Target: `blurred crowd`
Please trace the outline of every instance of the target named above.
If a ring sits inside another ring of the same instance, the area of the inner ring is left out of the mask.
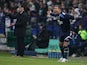
[[[16,21],[12,19],[14,19],[13,15],[17,15],[16,14],[18,11],[18,7],[21,5],[23,5],[27,14],[29,15],[29,24],[33,26],[31,27],[35,30],[37,23],[37,22],[40,23],[46,23],[46,21],[47,11],[52,10],[53,10],[53,6],[56,5],[60,5],[61,7],[62,12],[67,13],[68,13],[76,18],[74,19],[76,20],[71,21],[71,28],[75,28],[74,29],[73,31],[78,34],[79,30],[80,30],[82,29],[87,31],[87,24],[86,26],[87,22],[87,0],[0,0],[0,23],[3,22],[5,24],[7,21],[9,24],[9,19],[8,19],[9,17],[11,22]],[[71,50],[73,53],[70,54],[78,53],[76,52],[77,50],[75,49],[77,49],[75,45],[73,49],[72,47]],[[72,41],[74,40],[74,43],[76,40],[76,43],[78,38],[76,37],[74,37]],[[33,34],[36,34],[36,32],[33,32]],[[80,41],[82,42],[85,40]],[[83,50],[83,49],[84,48],[80,49]],[[79,54],[79,49],[78,52]],[[87,40],[86,41],[87,43]]]
[[[71,14],[76,13],[78,14],[78,16],[82,15],[82,14],[84,10],[85,7],[86,9],[87,5],[87,1],[85,0],[0,0],[0,10],[4,11],[5,12],[12,13],[10,14],[14,14],[18,11],[15,9],[18,9],[16,8],[22,4],[23,6],[24,4],[25,10],[28,14],[28,15],[33,16],[46,16],[47,12],[47,10],[52,9],[54,5],[57,5],[55,4],[62,6],[60,7],[64,10],[62,11],[66,11]]]

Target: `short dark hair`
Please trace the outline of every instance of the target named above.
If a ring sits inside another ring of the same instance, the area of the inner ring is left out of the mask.
[[[61,9],[61,6],[59,5],[54,5],[54,7],[57,7]]]

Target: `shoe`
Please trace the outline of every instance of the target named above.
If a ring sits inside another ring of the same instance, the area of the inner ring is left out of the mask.
[[[76,57],[76,54],[72,54],[71,58],[72,57]]]
[[[61,58],[57,61],[61,62],[63,59],[64,58]]]
[[[63,59],[61,62],[68,62],[68,60],[64,58]]]

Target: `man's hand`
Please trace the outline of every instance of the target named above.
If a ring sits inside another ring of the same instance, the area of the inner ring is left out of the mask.
[[[48,10],[47,13],[47,15],[50,15],[52,13],[51,10]]]
[[[11,26],[14,26],[15,24],[16,23],[11,23],[10,27]]]
[[[32,36],[34,37],[32,38],[37,39],[37,36],[35,35]]]

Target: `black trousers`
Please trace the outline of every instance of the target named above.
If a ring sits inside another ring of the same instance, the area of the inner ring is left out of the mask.
[[[18,37],[17,35],[17,56],[23,56],[24,55],[25,45],[24,41],[24,37]]]

